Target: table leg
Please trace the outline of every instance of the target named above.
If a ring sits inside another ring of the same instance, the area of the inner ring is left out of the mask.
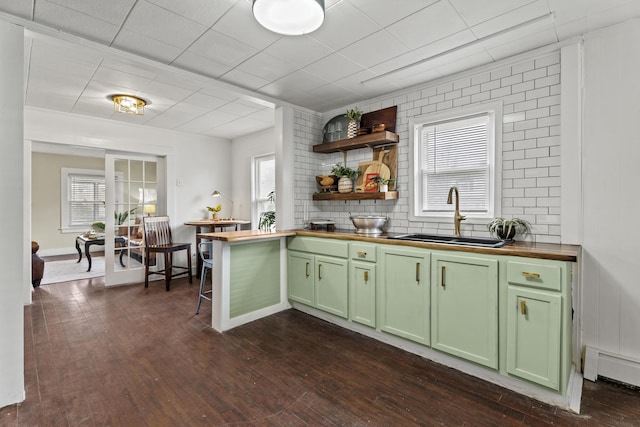
[[[92,265],[92,261],[90,253],[90,247],[92,243],[92,242],[89,241],[85,243],[85,255],[88,261],[88,267],[87,272],[90,272]]]
[[[80,262],[82,258],[82,253],[79,244],[78,239],[76,239],[75,245],[76,249],[78,252],[79,257],[77,262],[79,263]]]
[[[196,255],[197,261],[196,259],[197,273],[198,277],[200,276],[202,268],[202,260],[201,260],[199,244],[201,240],[198,236],[201,232],[202,228],[198,224],[196,227]]]

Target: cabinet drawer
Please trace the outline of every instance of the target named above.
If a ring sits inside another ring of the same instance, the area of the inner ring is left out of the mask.
[[[350,258],[358,260],[365,261],[376,262],[376,245],[363,243],[351,243],[350,248]]]
[[[347,241],[344,241],[332,239],[318,238],[303,236],[296,236],[288,240],[288,249],[312,253],[322,255],[328,255],[343,258],[348,258],[349,253],[349,245]]]
[[[558,291],[562,291],[561,271],[561,267],[556,265],[548,265],[525,262],[508,261],[507,266],[507,281],[511,284]]]

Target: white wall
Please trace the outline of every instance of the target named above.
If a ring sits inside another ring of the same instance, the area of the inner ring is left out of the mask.
[[[637,19],[586,35],[584,43],[584,100],[582,180],[584,225],[583,232],[583,340],[586,345],[621,356],[640,360],[640,280],[637,275],[640,270],[640,258],[637,253],[639,232],[634,223],[640,211],[640,147],[638,125],[640,114],[640,51],[636,48],[640,42],[640,23]]]
[[[0,20],[0,92],[2,96],[0,103],[0,134],[2,135],[0,163],[0,197],[3,201],[3,207],[0,211],[0,224],[3,224],[2,241],[0,248],[0,337],[0,407],[24,400],[24,323],[23,312],[24,290],[30,274],[26,268],[30,263],[29,239],[24,234],[24,223],[28,221],[28,212],[25,216],[23,198],[24,175],[23,170],[23,100],[22,96],[23,80],[23,29]]]
[[[232,173],[231,178],[232,186],[231,193],[234,204],[233,217],[244,219],[251,219],[251,188],[252,184],[251,179],[252,175],[251,166],[252,157],[273,153],[275,150],[275,139],[274,128],[266,130],[232,140],[232,148],[231,155]],[[257,224],[252,224],[252,229],[257,229]]]
[[[528,219],[532,224],[532,235],[527,238],[540,242],[560,243],[560,51],[542,50],[441,80],[436,83],[358,103],[358,107],[367,112],[398,105],[396,132],[400,138],[398,146],[398,179],[396,183],[399,193],[398,201],[350,201],[346,203],[331,201],[312,202],[309,217],[327,217],[335,219],[337,228],[353,229],[347,213],[390,214],[389,231],[453,234],[453,221],[424,223],[409,221],[408,185],[409,133],[409,120],[415,117],[451,111],[466,106],[498,101],[503,103],[503,121],[502,146],[497,148],[502,153],[502,216]],[[302,200],[309,200],[311,194],[318,190],[313,176],[328,173],[333,164],[344,161],[342,153],[326,154],[313,153],[310,146],[321,143],[322,125],[334,115],[343,114],[347,107],[321,117],[302,113],[296,115],[296,201],[296,224],[302,225]],[[463,235],[488,236],[486,222],[473,224],[470,219],[460,224]],[[371,150],[366,148],[348,152],[348,166],[355,168],[359,162],[372,160]]]

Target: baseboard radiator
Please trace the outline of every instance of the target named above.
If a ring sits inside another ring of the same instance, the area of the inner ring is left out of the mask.
[[[585,379],[592,381],[596,381],[599,376],[607,378],[634,386],[640,387],[640,360],[637,360],[623,356],[609,353],[590,347],[586,347],[585,354],[584,371],[583,375]]]

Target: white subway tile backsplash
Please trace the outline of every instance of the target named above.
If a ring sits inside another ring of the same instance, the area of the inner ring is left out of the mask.
[[[497,68],[419,88],[406,90],[358,104],[363,111],[369,112],[392,105],[398,105],[396,132],[400,138],[398,149],[398,187],[400,199],[393,201],[310,202],[310,193],[316,190],[315,175],[329,172],[334,163],[343,162],[343,153],[315,154],[310,147],[321,142],[322,126],[330,118],[308,112],[295,111],[294,120],[296,179],[294,199],[297,205],[294,213],[297,225],[302,227],[303,203],[306,202],[310,217],[335,219],[338,228],[353,229],[347,212],[385,213],[390,215],[389,231],[396,232],[454,233],[452,221],[429,223],[408,221],[409,122],[412,118],[498,99],[503,105],[503,118],[501,177],[502,195],[501,215],[508,217],[515,216],[527,218],[534,226],[533,236],[526,238],[536,241],[560,242],[560,216],[560,55],[558,51],[535,58],[527,59]],[[355,167],[359,162],[372,160],[371,149],[348,151],[348,165]],[[462,223],[462,233],[469,235],[488,235],[485,225]]]

